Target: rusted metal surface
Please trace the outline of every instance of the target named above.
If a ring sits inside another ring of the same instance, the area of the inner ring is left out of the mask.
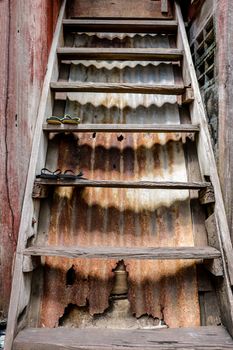
[[[31,143],[43,79],[46,67],[48,54],[53,33],[53,29],[59,9],[59,1],[48,2],[47,0],[33,1],[14,1],[2,0],[0,4],[1,31],[0,38],[2,55],[0,69],[0,94],[1,98],[0,105],[0,136],[1,161],[0,182],[1,186],[0,221],[0,244],[1,248],[0,255],[0,296],[0,312],[6,317],[10,292],[12,261],[16,244],[23,197],[31,148]]]
[[[42,227],[39,242],[45,240],[54,245],[107,246],[152,246],[157,247],[190,246],[194,244],[188,191],[88,188],[80,189],[59,187],[55,189],[51,203],[48,236],[43,235],[45,231]],[[52,135],[50,142],[47,163],[48,168],[71,169],[76,172],[82,170],[87,179],[142,180],[162,180],[187,181],[183,144],[179,134],[115,134],[88,133],[84,134]],[[178,327],[199,326],[199,310],[195,263],[180,261],[145,261],[125,260],[129,286],[128,295],[131,306],[131,313],[138,317],[147,314],[164,320],[169,327]],[[116,260],[90,260],[55,258],[45,258],[45,269],[44,292],[41,310],[41,325],[49,327],[57,326],[68,305],[87,306],[91,315],[100,314],[108,309],[114,274],[112,270],[118,265]],[[118,94],[79,94],[68,94],[65,112],[81,116],[82,122],[133,123],[180,123],[178,107],[174,96]],[[156,64],[148,62],[141,64],[128,62],[123,64],[118,62],[94,62],[90,65],[77,62],[71,66],[69,79],[85,81],[102,80],[140,82],[174,84],[174,75],[171,65]],[[72,284],[67,283],[67,271],[73,266],[75,274]],[[160,37],[161,45],[170,45],[166,37]],[[39,220],[43,220],[44,210]]]

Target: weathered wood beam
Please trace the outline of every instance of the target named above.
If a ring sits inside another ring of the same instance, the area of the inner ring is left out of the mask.
[[[133,33],[137,32],[142,33],[172,33],[176,32],[177,28],[177,22],[173,20],[135,20],[113,19],[63,19],[63,25],[65,30],[83,32],[112,32]]]
[[[55,180],[51,179],[37,178],[35,182],[36,184],[40,184],[50,186],[61,186],[92,187],[115,188],[138,188],[153,189],[157,189],[178,190],[176,189],[185,190],[198,190],[209,186],[209,182],[167,182],[145,181],[127,181],[105,180],[91,180],[79,179],[73,180],[67,179]]]
[[[185,91],[182,96],[181,100],[181,104],[188,104],[194,101],[194,93],[192,88],[191,87],[187,87],[185,90]]]
[[[51,82],[50,86],[53,91],[58,92],[93,92],[100,93],[104,92],[111,93],[140,93],[149,94],[182,95],[185,91],[185,87],[182,85],[159,85],[147,84],[119,83],[96,83],[88,82],[90,83],[80,82],[66,82],[60,81],[58,82]]]
[[[60,246],[36,247],[31,247],[26,249],[21,252],[25,255],[34,256],[58,256],[70,258],[80,258],[121,259],[163,259],[167,260],[188,259],[207,259],[205,260],[218,258],[221,256],[220,252],[216,249],[212,247],[185,247],[163,248],[142,247],[138,248],[130,247],[82,247],[83,248]]]
[[[146,61],[150,60],[155,61],[178,61],[182,60],[183,54],[182,50],[170,48],[114,48],[82,48],[66,47],[58,48],[57,53],[61,60],[88,60],[92,59],[97,60],[134,60],[139,61],[141,60]]]
[[[46,132],[89,132],[111,132],[138,133],[148,132],[153,133],[195,133],[199,132],[199,125],[183,124],[176,125],[142,124],[81,124],[77,125],[67,124],[55,125],[47,123],[43,125],[43,130]]]
[[[206,350],[233,349],[233,340],[227,332],[224,327],[218,326],[210,326],[208,327],[182,328],[175,329],[143,330],[136,330],[100,329],[88,329],[66,328],[61,327],[53,329],[44,328],[26,329],[20,332],[17,336],[14,343],[14,350],[66,350],[71,349],[76,350],[80,349],[87,350],[99,350],[103,349],[110,350],[115,350],[120,349],[125,350],[129,349],[134,350],[142,349],[149,350],[158,349],[162,350],[175,349]]]
[[[216,220],[215,215],[215,213],[214,213],[208,217],[205,221],[205,224],[207,232],[208,244],[212,247],[217,248],[215,249],[220,250],[220,244],[218,236]],[[204,265],[213,275],[218,276],[223,276],[223,266],[222,259],[217,259],[213,261],[207,261]]]
[[[204,205],[211,204],[215,203],[215,199],[214,190],[212,186],[209,187],[201,190],[200,190],[199,194],[199,198],[200,204]]]

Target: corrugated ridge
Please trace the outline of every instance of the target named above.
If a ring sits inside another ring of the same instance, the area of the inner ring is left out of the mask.
[[[144,83],[156,85],[174,85],[174,79],[171,80],[169,77],[173,72],[173,64],[165,64],[161,63],[158,65],[147,64],[142,66],[139,61],[134,67],[123,65],[119,63],[112,67],[102,61],[101,65],[92,65],[88,66],[81,64],[75,65],[71,64],[70,71],[70,81],[95,82],[107,82]]]
[[[65,45],[69,47],[71,43],[75,47],[126,47],[130,47],[135,48],[139,47],[144,48],[157,48],[161,47],[166,48],[170,47],[169,42],[174,36],[169,36],[164,35],[152,34],[120,33],[79,33],[78,35],[70,34],[66,39]]]
[[[115,68],[122,69],[129,67],[130,68],[143,67],[151,66],[152,67],[156,67],[160,65],[171,65],[171,62],[167,61],[166,62],[154,61],[107,61],[87,60],[62,60],[62,63],[67,64],[78,66],[83,66],[88,68],[90,67],[94,67],[97,69],[104,69],[111,70]]]

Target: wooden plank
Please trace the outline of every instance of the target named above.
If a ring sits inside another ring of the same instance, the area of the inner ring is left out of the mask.
[[[168,0],[161,0],[161,13],[167,13],[168,11]]]
[[[185,91],[185,87],[182,85],[156,85],[148,84],[112,83],[94,83],[72,82],[64,82],[58,81],[60,82],[51,82],[50,86],[53,91],[58,92],[93,92],[98,93],[102,92],[117,93],[135,93],[154,94],[177,95],[182,95]]]
[[[181,100],[181,104],[188,104],[194,101],[194,96],[193,89],[190,87],[186,88],[186,89],[183,95],[182,96]]]
[[[42,199],[43,198],[47,198],[48,196],[49,190],[48,192],[48,187],[44,185],[38,184],[39,183],[35,184],[34,184],[33,188],[32,197],[34,198],[38,198]]]
[[[47,146],[47,139],[42,132],[42,127],[43,121],[46,115],[51,115],[52,111],[52,96],[50,88],[50,83],[51,79],[58,79],[58,65],[56,51],[58,46],[63,45],[62,21],[64,16],[66,4],[66,0],[63,0],[56,27],[54,34],[48,61],[47,69],[45,77],[38,111],[37,120],[34,132],[33,142],[29,166],[28,174],[23,203],[18,238],[17,251],[23,250],[30,234],[34,233],[32,226],[32,219],[34,216],[35,212],[39,213],[39,206],[34,205],[32,198],[32,193],[34,182],[34,178],[36,171],[36,167],[40,168],[43,167],[45,161]],[[7,329],[5,341],[5,350],[11,350],[14,336],[17,331],[17,321],[18,317],[27,306],[30,298],[30,280],[31,274],[23,275],[23,256],[19,254],[16,254],[10,303],[8,317]]]
[[[165,13],[161,13],[161,4],[160,0],[142,0],[116,0],[112,1],[106,0],[77,0],[75,1],[71,1],[68,8],[68,14],[73,17],[83,17],[87,18],[94,17],[99,17],[126,18],[138,18],[139,20],[142,18],[151,18],[156,19],[161,18],[168,19],[172,19],[172,8],[170,2],[169,3],[168,11]]]
[[[201,321],[202,326],[215,326],[221,324],[220,311],[217,296],[215,291],[210,291],[202,293],[200,295],[202,302],[202,323]]]
[[[148,61],[178,61],[182,60],[183,55],[182,50],[169,48],[113,48],[84,48],[64,47],[60,47],[57,51],[59,58],[65,60],[92,60],[122,60],[141,61],[139,60]]]
[[[233,2],[229,0],[227,4],[219,2],[218,1],[216,11],[216,23],[215,21],[217,30],[213,29],[216,34],[216,40],[218,47],[218,51],[217,53],[218,57],[216,66],[218,73],[218,82],[217,87],[219,94],[216,100],[218,101],[218,168],[225,207],[231,236],[231,240],[233,243],[233,188],[232,184],[233,164],[233,136],[232,132],[233,114],[233,88],[232,90],[233,82],[233,76],[231,72],[231,68],[233,65],[233,51],[232,42],[233,28],[231,25],[233,14]],[[227,33],[224,36],[223,33]]]
[[[222,281],[222,288],[218,291],[221,308],[221,317],[224,324],[228,329],[233,337],[233,300],[231,288],[233,284],[233,263],[232,244],[230,238],[230,234],[219,181],[218,174],[209,133],[207,120],[205,115],[205,111],[193,63],[188,40],[180,7],[177,1],[175,1],[176,15],[179,25],[177,47],[184,50],[184,58],[183,62],[188,70],[191,82],[194,92],[194,101],[190,106],[190,110],[192,123],[199,123],[201,131],[197,141],[197,146],[199,162],[203,176],[206,175],[211,177],[211,181],[214,189],[215,197],[215,212],[217,228],[221,251],[223,259],[222,259],[224,275],[224,279]]]
[[[209,187],[208,189],[203,189],[199,194],[199,198],[200,204],[204,205],[211,204],[215,203],[215,198],[214,191],[213,187]]]
[[[22,251],[23,255],[34,256],[57,256],[71,258],[85,258],[116,259],[147,259],[160,260],[199,259],[204,259],[206,260],[219,258],[221,254],[218,250],[212,247],[172,247],[166,248],[142,247],[138,248],[130,247],[112,247],[108,246],[94,247],[77,247],[55,246],[47,246],[41,247],[37,246],[33,246]]]
[[[184,190],[188,190],[192,189],[198,190],[205,187],[209,186],[209,182],[171,182],[141,181],[128,181],[106,180],[94,180],[82,179],[72,180],[64,179],[58,180],[38,178],[34,183],[51,186],[61,186],[65,187],[69,186],[84,187],[91,187],[114,188],[131,188],[157,189],[178,190],[176,189]]]
[[[177,22],[173,20],[165,21],[167,20],[137,20],[119,19],[115,20],[105,19],[64,19],[63,22],[64,28],[65,30],[81,32],[107,32],[138,33],[172,33],[176,32],[177,28]]]
[[[217,231],[217,226],[214,212],[213,214],[206,219],[205,224],[207,232],[208,238],[208,244],[213,247],[214,247],[219,250],[220,248],[220,244]],[[218,277],[219,276],[223,276],[223,268],[222,259],[217,259],[213,262],[206,262],[204,265],[212,274]]]
[[[58,328],[52,329],[44,328],[26,329],[20,332],[17,336],[14,343],[14,350],[55,350],[60,349],[69,350],[73,349],[92,350],[118,350],[129,349],[134,350],[142,349],[146,350],[159,349],[167,350],[172,349],[208,350],[233,349],[233,341],[223,326],[210,326],[208,327],[185,328],[173,329],[145,330],[91,329]]]
[[[47,124],[45,123],[43,126],[43,130],[46,132],[106,132],[111,132],[140,133],[146,132],[155,133],[169,133],[173,132],[178,133],[194,133],[199,132],[199,125],[183,124],[174,125],[144,124],[85,124],[73,125],[63,124],[59,125]]]
[[[39,266],[40,266],[40,258],[36,257],[37,258],[33,257],[33,258],[30,256],[24,256],[23,259],[23,272],[26,273],[31,272]]]

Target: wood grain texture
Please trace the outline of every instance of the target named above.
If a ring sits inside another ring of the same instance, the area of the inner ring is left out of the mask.
[[[42,129],[43,121],[47,112],[50,116],[52,112],[52,98],[49,84],[52,78],[57,80],[58,76],[58,65],[56,51],[58,46],[62,46],[62,22],[65,12],[66,0],[63,0],[54,35],[48,61],[46,74],[43,85],[34,134],[31,155],[29,164],[27,182],[24,195],[18,238],[17,251],[21,251],[25,246],[29,234],[28,227],[33,233],[32,220],[36,212],[39,212],[39,206],[34,205],[32,198],[32,193],[34,182],[34,178],[36,171],[36,167],[41,168],[44,164],[46,155],[47,141],[43,134]],[[11,350],[14,336],[17,331],[17,322],[19,314],[25,309],[29,302],[30,294],[30,282],[31,274],[23,274],[23,258],[21,254],[16,254],[11,295],[8,317],[7,329],[4,348],[7,350]]]
[[[169,190],[172,189],[176,190],[179,189],[181,190],[194,189],[198,190],[205,187],[209,186],[209,182],[167,182],[145,181],[127,181],[105,180],[87,180],[83,179],[71,180],[66,179],[58,180],[38,178],[34,183],[39,184],[51,186],[65,186],[88,187],[95,187],[118,188],[134,188],[161,189],[165,189]]]
[[[70,125],[66,124],[56,125],[44,123],[43,128],[44,132],[68,132],[66,131],[75,132],[111,132],[140,133],[146,132],[155,133],[194,133],[199,132],[199,125],[184,124],[176,125],[140,124],[88,124]]]
[[[109,48],[81,48],[65,47],[61,47],[57,49],[57,53],[60,59],[73,60],[85,59],[88,60],[92,59],[97,60],[99,59],[104,60],[126,60],[137,61],[141,60],[145,61],[149,60],[160,61],[178,61],[182,60],[183,55],[182,50],[177,49],[165,48]]]
[[[50,329],[46,328],[34,329],[27,329],[20,332],[17,336],[14,343],[14,350],[55,350],[59,349],[70,350],[76,349],[89,350],[117,350],[129,349],[133,350],[139,349],[148,350],[157,349],[166,350],[173,349],[208,350],[233,349],[233,341],[223,326],[213,326],[211,327],[204,327],[176,329],[144,330],[137,330],[83,329],[60,328]]]
[[[124,18],[124,17],[131,18],[136,18],[140,19],[145,17],[146,18],[159,18],[172,19],[172,10],[170,0],[168,4],[168,8],[166,13],[161,12],[161,0],[142,0],[116,0],[112,1],[104,0],[74,0],[70,2],[69,10],[68,14],[73,17],[87,17],[85,18],[101,17]]]
[[[70,82],[51,82],[50,86],[53,91],[58,92],[94,92],[99,93],[97,92],[122,93],[140,93],[151,94],[180,95],[185,92],[185,87],[182,85],[162,85],[142,84],[112,83],[92,83]]]
[[[189,247],[161,248],[157,248],[149,247],[151,248],[113,247],[84,247],[80,248],[76,247],[67,247],[49,246],[47,247],[31,247],[24,250],[23,253],[24,255],[39,256],[59,256],[71,258],[93,258],[110,259],[108,258],[117,259],[145,259],[160,260],[195,259],[213,259],[218,258],[221,256],[220,252],[216,249],[212,247]]]
[[[223,257],[222,261],[223,265],[224,277],[222,284],[220,284],[218,293],[221,312],[222,321],[233,337],[233,300],[231,286],[233,283],[233,263],[232,244],[230,238],[230,232],[228,226],[218,174],[209,133],[207,121],[205,114],[205,110],[201,96],[195,70],[192,59],[188,40],[180,7],[177,1],[175,1],[176,15],[179,26],[177,45],[177,47],[184,50],[184,59],[183,61],[189,73],[190,80],[194,91],[194,101],[190,106],[190,110],[192,123],[199,123],[201,131],[198,138],[197,144],[198,158],[203,177],[205,175],[210,175],[215,195],[215,213],[217,229],[217,234],[219,238],[221,252]]]
[[[174,33],[177,29],[177,22],[172,20],[167,21],[165,20],[139,20],[115,19],[65,19],[63,21],[64,29],[66,30],[82,32],[117,32],[128,33],[132,32],[147,33]]]
[[[233,28],[231,24],[233,16],[233,3],[231,0],[227,0],[223,2],[217,2],[216,15],[216,40],[218,47],[218,52],[216,56],[216,60],[215,67],[217,71],[218,97],[218,124],[219,128],[218,135],[218,169],[226,212],[229,227],[231,236],[231,240],[233,243],[233,188],[232,184],[233,168],[233,135],[232,131],[233,119],[233,91],[232,87],[233,83],[233,76],[232,72],[233,60],[233,49],[232,44]],[[222,34],[226,32],[226,36]]]

